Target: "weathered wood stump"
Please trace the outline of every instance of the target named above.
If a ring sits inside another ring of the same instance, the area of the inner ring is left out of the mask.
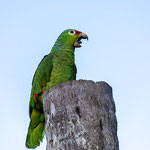
[[[47,90],[43,95],[43,103],[46,122],[45,128],[47,141],[47,150],[119,150],[119,147],[117,135],[117,122],[115,114],[115,104],[112,95],[112,89],[107,83],[103,82],[97,82],[82,80],[77,81],[69,81],[55,86]]]

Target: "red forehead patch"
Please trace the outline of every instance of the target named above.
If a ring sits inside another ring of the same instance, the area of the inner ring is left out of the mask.
[[[82,32],[75,30],[76,34],[80,34]]]

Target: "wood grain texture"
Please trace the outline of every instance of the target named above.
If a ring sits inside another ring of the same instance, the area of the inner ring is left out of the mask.
[[[80,80],[78,81],[70,81],[62,83],[47,90],[43,95],[43,103],[44,111],[46,122],[45,127],[47,142],[47,150],[119,150],[119,147],[117,135],[117,122],[115,112],[115,105],[112,94],[112,89],[107,83],[103,82],[96,82],[84,80]]]

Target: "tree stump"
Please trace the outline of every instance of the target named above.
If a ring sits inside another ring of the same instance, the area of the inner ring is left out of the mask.
[[[47,141],[47,150],[119,150],[119,147],[117,135],[117,122],[115,114],[115,104],[112,95],[112,89],[107,83],[103,82],[96,82],[84,80],[80,80],[78,81],[70,81],[62,83],[51,88],[44,92],[43,97],[43,103],[45,118],[45,129]]]

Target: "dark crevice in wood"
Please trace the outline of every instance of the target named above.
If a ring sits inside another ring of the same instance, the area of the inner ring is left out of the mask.
[[[77,115],[78,113],[79,118],[81,118],[80,107],[77,106],[75,112],[76,110]]]
[[[102,132],[103,129],[102,120],[100,120],[100,128]]]

